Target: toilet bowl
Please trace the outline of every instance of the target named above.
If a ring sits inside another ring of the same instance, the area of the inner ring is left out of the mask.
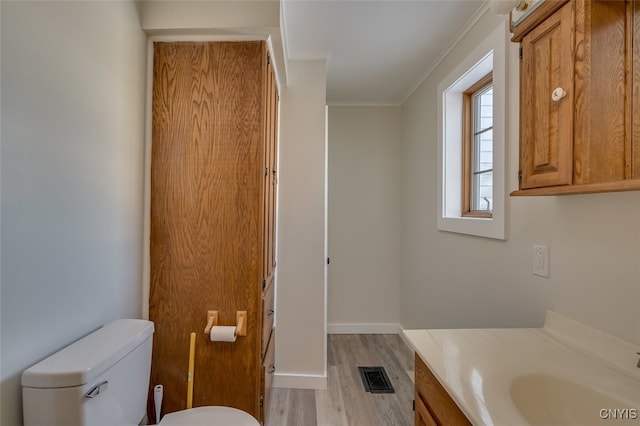
[[[146,410],[150,375],[152,343],[154,324],[150,321],[130,319],[126,320],[116,320],[68,346],[24,371],[22,375],[23,405],[23,416],[24,426],[114,426],[138,426],[144,419]],[[164,426],[259,426],[258,422],[249,414],[234,408],[218,406],[205,406],[166,414],[159,424]]]
[[[160,426],[183,426],[187,425],[192,426],[260,426],[260,424],[251,416],[245,412],[231,407],[213,406],[204,406],[166,414],[159,423]]]

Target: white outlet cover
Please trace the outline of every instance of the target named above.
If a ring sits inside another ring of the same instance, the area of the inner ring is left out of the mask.
[[[533,256],[532,260],[533,270],[533,274],[547,278],[549,278],[549,250],[548,246],[538,245],[533,245]]]

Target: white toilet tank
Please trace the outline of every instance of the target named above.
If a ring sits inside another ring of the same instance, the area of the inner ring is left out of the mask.
[[[108,425],[113,426],[138,425],[145,415],[151,363],[152,337],[154,326],[150,321],[131,319],[122,319],[114,321],[52,355],[23,372],[22,377],[24,426],[63,426]]]

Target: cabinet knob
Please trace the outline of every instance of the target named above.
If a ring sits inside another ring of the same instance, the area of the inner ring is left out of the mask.
[[[557,102],[567,95],[567,93],[563,88],[559,87],[558,87],[554,89],[551,96],[553,101],[556,102]]]

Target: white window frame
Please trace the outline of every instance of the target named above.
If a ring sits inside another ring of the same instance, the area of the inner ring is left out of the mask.
[[[505,217],[506,191],[505,180],[506,164],[505,160],[506,118],[506,74],[506,47],[507,39],[506,26],[503,21],[488,37],[477,45],[438,85],[438,113],[437,228],[439,230],[504,240],[506,239]],[[493,213],[491,218],[462,217],[462,104],[463,92],[485,75],[493,71],[494,97],[494,141],[493,162],[494,166],[493,183]]]

